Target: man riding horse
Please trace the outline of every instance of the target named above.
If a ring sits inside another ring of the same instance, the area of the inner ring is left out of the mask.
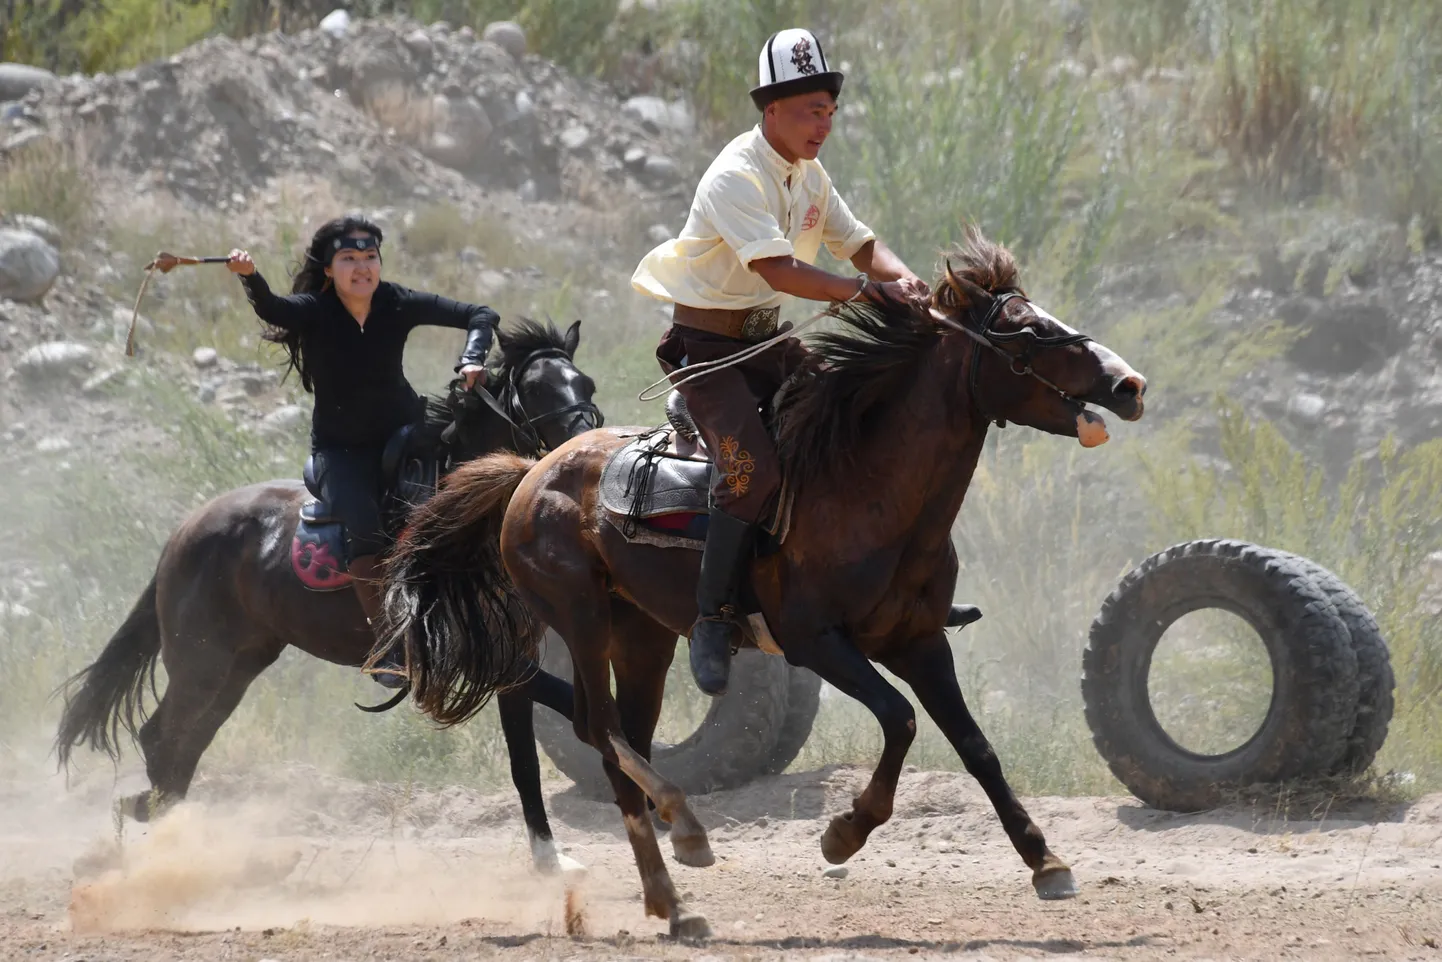
[[[723,359],[775,335],[782,295],[827,302],[925,296],[929,288],[848,209],[816,155],[831,131],[844,74],[830,69],[820,44],[809,30],[794,28],[775,33],[760,50],[758,85],[750,94],[762,117],[759,124],[729,142],[701,178],[681,235],[648,252],[631,279],[637,291],[674,304],[671,324],[655,352],[664,373],[680,379],[688,365]],[[732,609],[757,528],[775,510],[781,475],[773,445],[757,407],[772,396],[807,354],[799,339],[788,338],[766,351],[677,387],[715,464],[711,509],[697,592],[699,614],[690,634],[690,661],[697,687],[714,696],[726,691],[731,656],[743,636]],[[848,260],[860,273],[855,278],[832,274],[813,265],[823,243],[838,260]]]

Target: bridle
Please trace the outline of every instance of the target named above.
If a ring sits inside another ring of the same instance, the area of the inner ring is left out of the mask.
[[[1002,315],[1006,304],[1013,300],[1029,301],[1020,291],[1008,290],[994,294],[992,301],[977,330],[933,310],[932,316],[938,323],[967,335],[981,347],[988,349],[1006,361],[1010,372],[1019,376],[1030,376],[1066,400],[1075,403],[1075,398],[1033,369],[1033,357],[1036,352],[1054,348],[1064,348],[1094,340],[1082,332],[1041,337],[1028,327],[1012,332],[995,332],[992,327]],[[1000,427],[1006,427],[1005,419],[987,414],[979,393],[980,350],[973,350],[969,367],[968,386],[973,404],[986,421],[993,421]],[[1019,354],[1008,353],[1002,346],[1022,339],[1031,341]]]
[[[551,450],[540,434],[539,426],[557,418],[580,413],[587,416],[590,429],[596,429],[604,425],[604,416],[595,402],[584,400],[534,416],[527,412],[520,396],[519,378],[534,362],[548,358],[556,358],[572,362],[571,356],[560,348],[546,347],[532,352],[511,369],[501,388],[499,399],[483,387],[467,393],[473,394],[493,412],[509,425],[515,450],[524,450],[539,455]]]

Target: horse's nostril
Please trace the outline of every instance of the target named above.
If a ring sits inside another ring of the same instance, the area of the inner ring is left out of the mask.
[[[1139,398],[1145,394],[1146,382],[1140,375],[1130,375],[1118,378],[1113,384],[1113,395],[1120,399],[1132,399]]]

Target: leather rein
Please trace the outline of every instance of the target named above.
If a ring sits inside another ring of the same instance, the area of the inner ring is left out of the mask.
[[[1092,341],[1090,336],[1078,332],[1064,335],[1042,336],[1027,328],[1012,332],[997,332],[991,328],[1000,319],[1007,303],[1013,300],[1030,301],[1018,291],[1008,290],[993,295],[992,301],[977,330],[960,323],[933,309],[931,315],[938,323],[967,335],[981,347],[988,349],[1006,362],[1011,373],[1020,376],[1030,376],[1066,400],[1074,403],[1078,400],[1034,369],[1033,358],[1035,352],[1056,348],[1063,348]],[[986,421],[993,421],[1003,429],[1006,425],[1005,419],[987,414],[979,394],[980,350],[974,350],[970,361],[968,379],[973,403]],[[1031,341],[1019,354],[1008,353],[1002,346],[1024,339]]]
[[[560,348],[548,347],[539,349],[529,354],[509,372],[502,385],[499,398],[483,387],[467,392],[474,395],[511,428],[513,446],[518,450],[525,448],[536,454],[547,453],[550,449],[541,436],[538,426],[554,419],[577,413],[587,414],[591,429],[600,428],[604,423],[604,415],[593,401],[581,401],[534,416],[528,413],[520,398],[519,377],[534,362],[548,358],[556,358],[571,361],[570,355]],[[452,431],[453,425],[446,430]]]

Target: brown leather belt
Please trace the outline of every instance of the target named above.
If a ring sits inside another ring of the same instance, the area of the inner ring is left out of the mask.
[[[755,343],[770,337],[776,333],[779,317],[779,307],[729,310],[717,309],[703,309],[675,303],[673,313],[673,323],[697,329],[710,333]]]

